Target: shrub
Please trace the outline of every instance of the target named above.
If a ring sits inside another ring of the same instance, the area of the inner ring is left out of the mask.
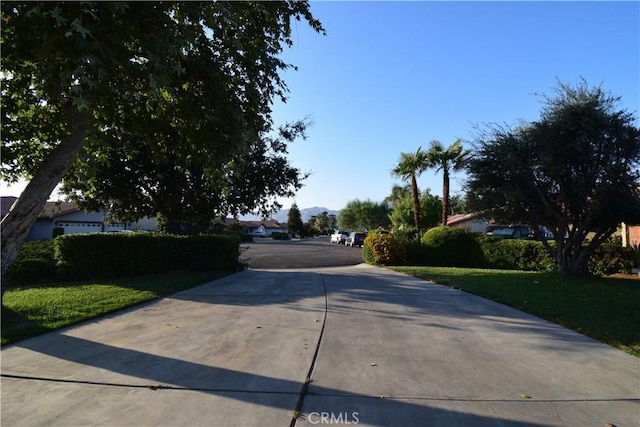
[[[197,271],[216,270],[232,270],[237,268],[239,255],[239,238],[232,236],[206,235],[193,236],[112,233],[114,234],[82,234],[61,236],[55,240],[55,255],[60,275],[67,279],[81,279],[95,277],[117,277],[169,272],[173,270],[193,270]]]
[[[626,247],[622,247],[620,239],[613,239],[599,246],[589,260],[589,273],[600,276],[621,273],[629,273],[631,269],[635,266],[637,254],[634,248]]]
[[[438,226],[427,231],[423,236],[421,241],[424,248],[425,263],[429,265],[444,266],[469,267],[480,267],[484,265],[484,259],[483,252],[471,233],[464,229],[451,226]]]
[[[41,283],[54,281],[56,277],[56,264],[54,256],[54,247],[52,239],[43,241],[31,242],[24,243],[10,271],[8,279],[9,285],[19,285]]]
[[[382,234],[374,232],[368,234],[364,241],[363,254],[364,261],[370,264],[377,265],[395,265],[402,264],[406,258],[406,250],[400,241],[390,234]]]
[[[401,245],[405,248],[406,258],[405,263],[409,265],[424,265],[426,257],[425,254],[425,249],[421,242],[418,230],[414,227],[405,227],[405,228],[394,230],[393,235]]]
[[[484,235],[479,235],[475,237],[483,252],[486,265],[491,268],[514,270],[536,271],[547,272],[556,270],[556,266],[555,259],[551,257],[541,242],[537,241],[521,240],[499,239],[494,238]]]

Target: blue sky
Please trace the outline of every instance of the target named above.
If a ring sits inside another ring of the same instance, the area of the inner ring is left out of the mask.
[[[392,185],[402,183],[389,174],[402,152],[411,152],[435,139],[448,146],[459,137],[469,145],[477,133],[474,129],[493,123],[516,125],[519,120],[536,121],[543,104],[539,93],[552,94],[558,80],[574,84],[583,76],[591,86],[600,84],[614,95],[622,96],[621,107],[638,114],[640,103],[640,2],[311,2],[311,11],[324,25],[328,36],[319,36],[300,22],[294,30],[294,47],[285,53],[284,59],[298,67],[298,71],[289,71],[284,75],[290,91],[288,103],[274,105],[274,119],[278,122],[292,121],[311,114],[315,123],[309,130],[309,139],[290,145],[289,158],[296,167],[313,173],[295,199],[300,208],[319,206],[339,210],[352,199],[381,201],[390,194]],[[441,176],[427,170],[417,181],[421,189],[430,188],[433,194],[442,194]],[[452,180],[453,193],[459,193],[466,177],[458,173]],[[294,200],[280,200],[287,209]]]
[[[551,94],[558,80],[575,84],[582,75],[591,85],[601,84],[614,95],[622,96],[622,107],[637,114],[640,110],[640,2],[311,2],[311,11],[324,25],[328,35],[318,35],[301,22],[294,27],[294,47],[285,52],[284,59],[298,67],[298,71],[287,71],[284,76],[290,90],[288,103],[273,105],[276,124],[312,116],[315,123],[309,130],[309,139],[291,144],[289,152],[290,163],[302,170],[313,172],[295,198],[299,208],[318,206],[338,210],[353,199],[381,201],[390,194],[392,185],[402,183],[389,175],[402,152],[411,152],[435,139],[449,146],[456,138],[471,142],[476,127],[492,123],[515,125],[519,120],[536,121],[543,103],[537,93]],[[417,181],[421,189],[428,188],[435,194],[442,194],[441,176],[427,170]],[[452,180],[453,194],[460,192],[465,176],[457,173]],[[1,195],[17,195],[22,186],[9,189],[1,185]],[[284,208],[289,208],[294,199],[280,200]]]

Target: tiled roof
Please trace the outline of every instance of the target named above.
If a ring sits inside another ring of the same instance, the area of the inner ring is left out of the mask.
[[[448,217],[447,221],[447,225],[452,225],[481,217],[483,213],[481,212],[478,212],[474,213],[468,213],[452,215]]]

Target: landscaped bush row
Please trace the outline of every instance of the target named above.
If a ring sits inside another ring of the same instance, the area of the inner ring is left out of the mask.
[[[238,264],[240,240],[234,236],[205,235],[199,236],[187,236],[115,233],[113,234],[62,235],[54,241],[58,272],[61,277],[67,279],[81,279],[95,277],[116,277],[167,272],[177,270],[204,271],[209,270],[232,270],[237,268]]]
[[[23,245],[10,271],[8,279],[8,284],[13,285],[44,283],[56,277],[56,264],[54,256],[54,249],[52,239],[47,241],[28,242]]]
[[[371,233],[367,238],[363,250],[363,259],[368,263],[376,265],[411,265],[473,267],[533,271],[553,271],[557,268],[554,259],[539,241],[496,239],[485,235],[473,234],[459,228],[442,226],[429,229],[419,241],[413,233],[399,233],[395,235]],[[591,258],[589,268],[592,274],[601,275],[625,272],[629,272],[632,267],[637,267],[640,260],[639,249],[623,248],[619,242],[610,242],[602,245]]]

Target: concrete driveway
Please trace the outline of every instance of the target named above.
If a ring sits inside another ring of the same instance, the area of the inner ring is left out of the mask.
[[[306,426],[340,424],[379,426],[578,426],[638,426],[640,421],[640,360],[571,331],[491,301],[375,267],[362,265],[331,268],[288,270],[248,270],[166,298],[90,322],[15,344],[2,350],[1,416],[3,426],[143,426]]]

